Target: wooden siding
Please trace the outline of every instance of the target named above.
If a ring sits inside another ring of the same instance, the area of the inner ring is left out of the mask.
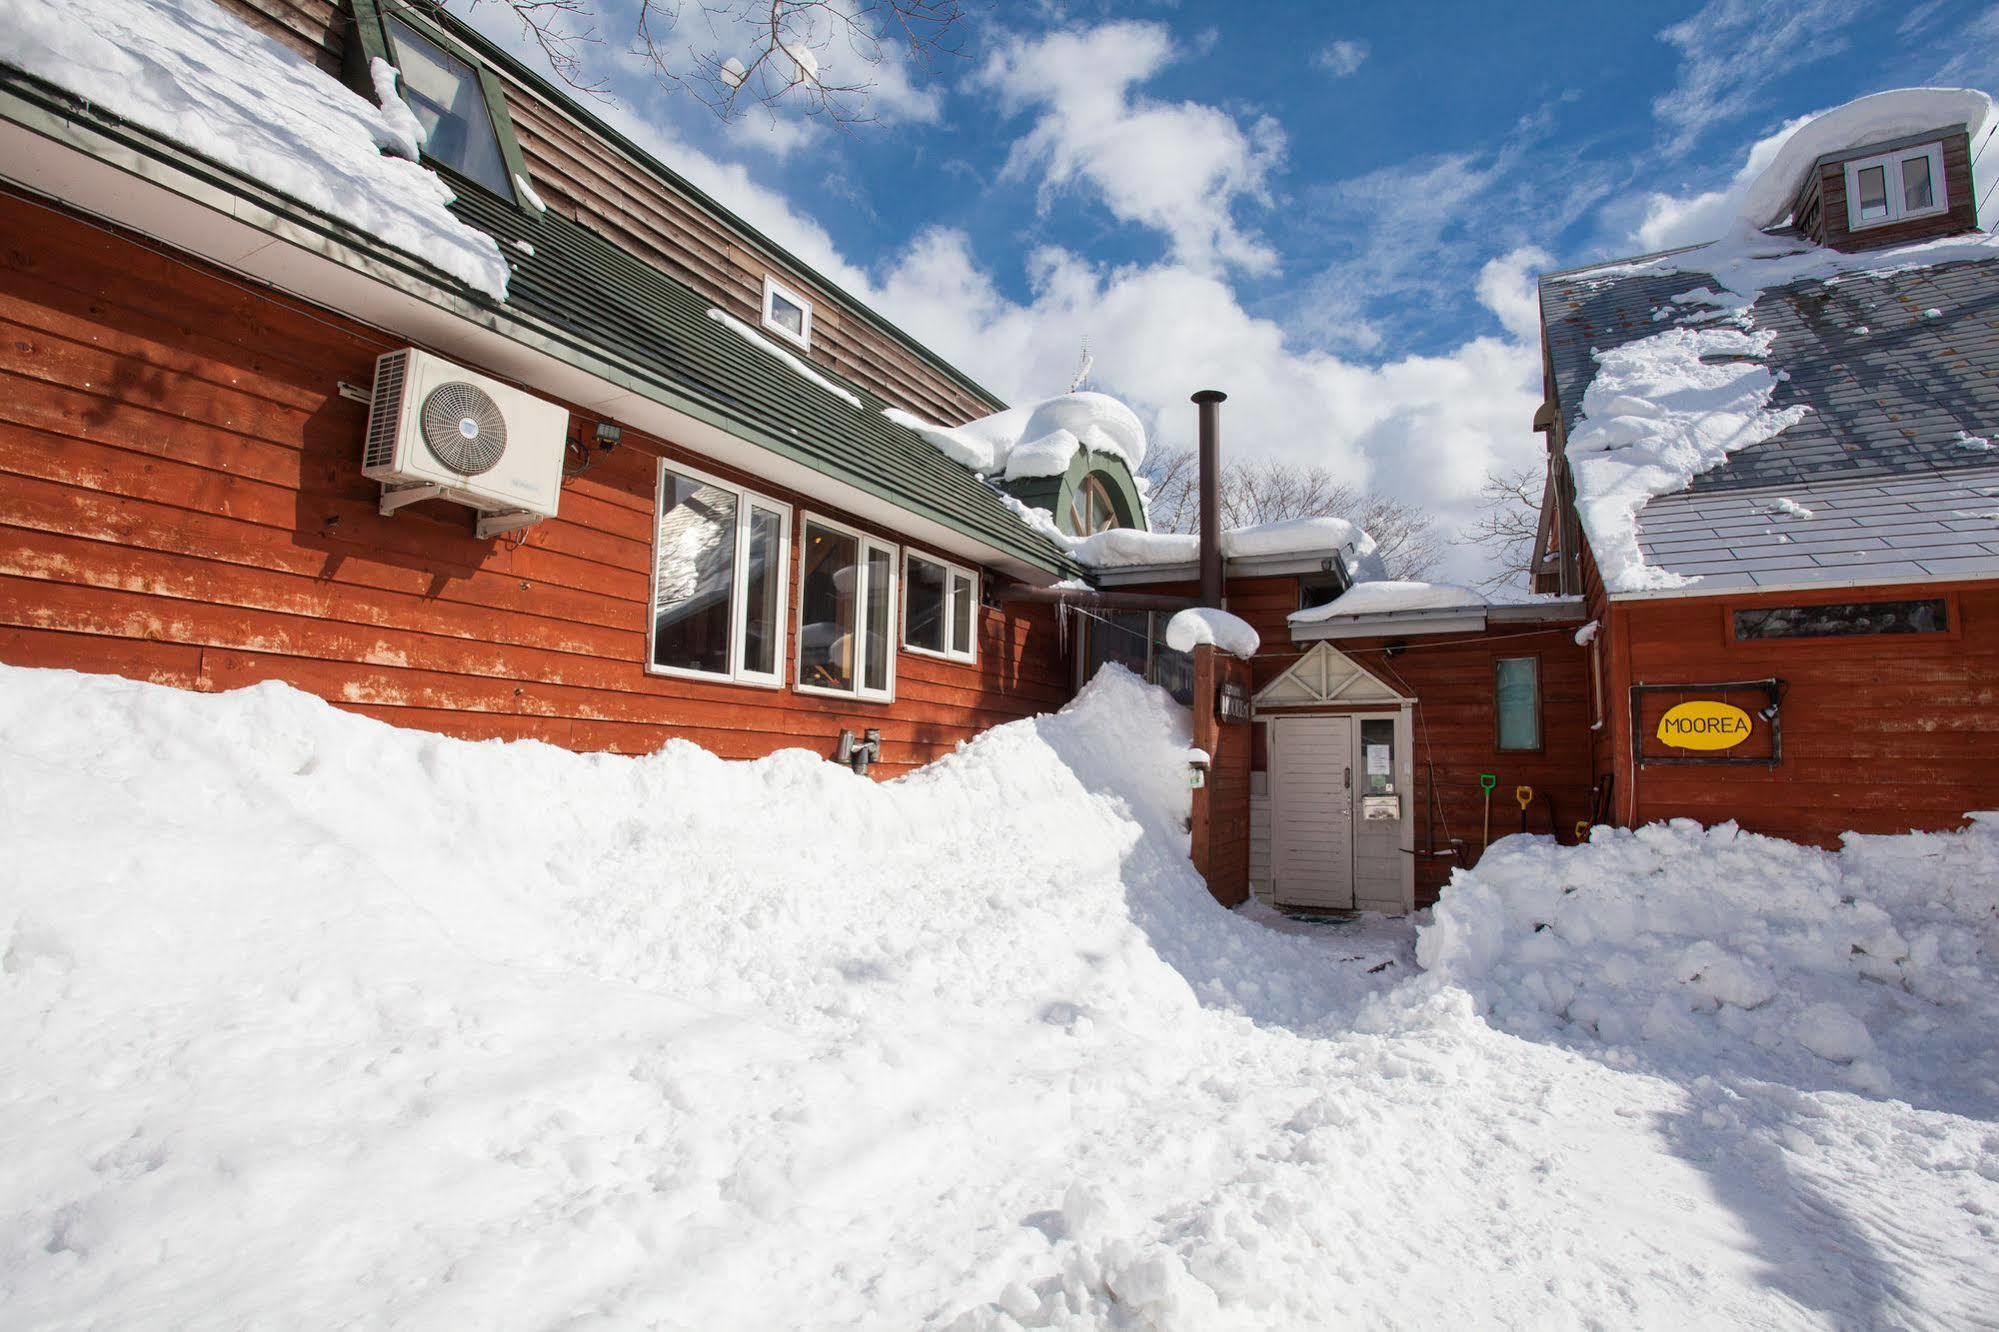
[[[563,105],[502,69],[495,69],[507,90],[507,108],[535,191],[551,206],[756,328],[761,322],[763,276],[768,274],[813,302],[812,346],[805,358],[895,405],[944,424],[959,424],[993,411],[990,403],[881,325],[863,308],[838,298],[808,271],[786,264],[716,210],[591,128],[574,108]],[[339,77],[354,18],[345,0],[220,0],[227,9]]]
[[[1475,864],[1485,845],[1485,798],[1477,780],[1482,772],[1498,778],[1491,802],[1490,837],[1495,839],[1521,830],[1521,814],[1513,793],[1518,785],[1531,785],[1536,793],[1528,812],[1528,830],[1573,840],[1573,824],[1587,815],[1591,790],[1587,653],[1573,642],[1575,624],[1540,628],[1505,626],[1477,636],[1403,637],[1337,641],[1333,646],[1399,693],[1417,700],[1412,716],[1414,785],[1409,813],[1414,828],[1416,906],[1430,905],[1454,869]],[[1542,714],[1542,749],[1532,752],[1500,751],[1497,745],[1495,661],[1524,655],[1538,658]]]
[[[1610,605],[1611,753],[1622,823],[1688,816],[1710,824],[1733,819],[1747,830],[1833,847],[1844,830],[1886,833],[1961,827],[1966,811],[1999,808],[1999,768],[1993,736],[1999,733],[1999,580],[1973,583],[1907,585],[1616,602]],[[1709,765],[1633,767],[1628,688],[1633,684],[1686,684],[1768,678],[1784,681],[1781,721],[1782,760],[1775,768]],[[1954,630],[1948,635],[1863,636],[1740,643],[1733,641],[1729,615],[1737,608],[1940,597],[1950,601]]]
[[[1949,207],[1944,213],[1850,232],[1844,161],[1827,163],[1820,168],[1819,195],[1821,200],[1814,239],[1825,246],[1848,251],[1866,250],[1970,231],[1976,228],[1977,207],[1972,187],[1968,135],[1962,130],[1942,137],[1945,191]]]
[[[1572,840],[1575,821],[1587,817],[1592,801],[1589,654],[1573,642],[1576,623],[1548,627],[1502,626],[1482,635],[1403,636],[1339,641],[1332,645],[1400,693],[1419,700],[1413,712],[1415,786],[1409,812],[1414,821],[1416,905],[1430,905],[1455,866],[1474,864],[1482,848],[1483,795],[1477,776],[1490,771],[1500,779],[1493,800],[1492,837],[1520,830],[1514,786],[1532,785],[1537,794],[1529,815],[1529,830],[1546,834],[1551,828],[1542,791],[1554,802],[1556,827],[1564,841]],[[1298,575],[1228,578],[1224,589],[1227,608],[1256,628],[1262,641],[1250,669],[1253,694],[1288,669],[1311,645],[1291,642],[1287,616],[1298,607]],[[1493,662],[1501,657],[1539,657],[1544,748],[1536,753],[1499,752]],[[1268,726],[1252,726],[1252,771],[1268,772]],[[1195,583],[1172,583],[1130,590],[1194,596]],[[1393,710],[1373,709],[1368,715],[1393,716]],[[1393,643],[1401,647],[1392,657],[1382,650]]]
[[[649,752],[668,738],[688,738],[730,758],[801,745],[830,753],[840,729],[882,728],[884,773],[929,761],[988,726],[1062,705],[1072,692],[1053,617],[1045,608],[980,613],[978,666],[900,653],[896,702],[886,706],[645,674],[656,457],[674,457],[726,477],[730,470],[627,428],[624,447],[563,487],[561,518],[529,530],[522,542],[474,540],[467,509],[432,502],[384,520],[358,462],[366,408],[338,396],[339,381],[370,382],[374,357],[399,341],[16,197],[0,200],[0,520],[0,661],[109,672],[207,691],[276,678],[381,720],[469,737],[533,737],[579,749]],[[734,473],[774,498],[898,539],[838,511]],[[787,648],[796,647],[796,567]]]
[[[1191,857],[1218,902],[1233,907],[1248,899],[1250,888],[1250,752],[1252,727],[1244,722],[1223,722],[1214,713],[1219,689],[1227,681],[1246,688],[1250,673],[1247,664],[1206,644],[1195,649],[1193,737],[1195,747],[1204,749],[1212,758],[1205,785],[1193,792],[1190,834]]]

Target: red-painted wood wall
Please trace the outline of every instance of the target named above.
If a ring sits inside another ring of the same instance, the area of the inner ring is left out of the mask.
[[[1733,819],[1748,830],[1830,847],[1844,830],[1885,833],[1960,827],[1967,811],[1999,809],[1999,580],[1609,602],[1606,673],[1612,716],[1604,766],[1616,775],[1619,822],[1630,824],[1680,816],[1715,823]],[[1628,687],[1633,684],[1693,684],[1770,678],[1783,680],[1780,763],[1768,766],[1633,766]],[[1732,630],[1732,611],[1746,608],[1939,598],[1948,602],[1948,634],[1863,636],[1736,642]]]
[[[469,510],[429,503],[384,520],[358,464],[366,408],[338,396],[338,382],[370,383],[376,355],[403,343],[392,335],[230,280],[213,270],[18,197],[0,194],[0,641],[0,662],[110,672],[205,691],[278,678],[365,716],[465,737],[532,737],[578,749],[645,752],[676,736],[736,758],[798,745],[830,753],[841,729],[882,728],[884,775],[931,760],[990,725],[1061,706],[1073,691],[1052,615],[1044,608],[981,612],[977,667],[900,653],[896,702],[882,705],[652,676],[644,673],[656,457],[675,457],[805,508],[805,500],[627,428],[624,447],[564,486],[560,517],[512,540],[475,541]],[[808,507],[895,541],[901,537],[815,502]]]

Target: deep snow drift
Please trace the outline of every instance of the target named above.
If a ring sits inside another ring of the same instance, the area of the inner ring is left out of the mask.
[[[1962,1027],[1992,988],[1990,940],[1969,948],[1979,898],[1919,907],[1934,884],[1991,881],[1981,833],[1932,845],[1891,838],[1847,854],[1833,884],[1764,853],[1692,868],[1774,878],[1783,909],[1760,937],[1717,910],[1711,937],[1767,973],[1781,1000],[1837,1002],[1871,1030],[1881,1072],[1920,1106],[1844,1089],[1845,1065],[1796,1049],[1737,1051],[1693,995],[1751,992],[1704,962],[1682,1026],[1649,1037],[1537,1017],[1525,972],[1564,973],[1609,1016],[1623,1011],[1612,973],[1663,986],[1641,944],[1670,933],[1641,910],[1621,933],[1568,898],[1667,897],[1658,855],[1506,844],[1422,944],[1444,975],[1413,977],[1406,927],[1377,918],[1332,930],[1220,910],[1186,864],[1185,712],[1113,667],[1063,714],[1002,726],[929,769],[881,786],[804,752],[730,764],[683,744],[639,760],[440,739],[351,717],[278,685],[207,697],[94,676],[0,669],[0,1140],[0,1304],[8,1327],[151,1326],[1188,1328],[1970,1325],[1999,1307],[1999,1138],[1974,1073],[1926,1074],[1879,1050],[1934,1022],[1929,1048],[1982,1057]],[[1872,900],[1908,947],[1892,964],[1912,987],[1879,1009],[1851,997],[1859,978],[1798,940],[1867,940],[1877,961],[1897,952],[1880,930],[1853,932],[1825,892]],[[1521,866],[1537,855],[1570,894],[1549,910]],[[1567,942],[1553,959],[1523,949],[1549,932]],[[1613,943],[1597,954],[1579,943],[1583,919]],[[1492,899],[1525,882],[1528,907]]]

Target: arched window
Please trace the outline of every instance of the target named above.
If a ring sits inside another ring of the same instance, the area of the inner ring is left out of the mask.
[[[1101,479],[1094,475],[1087,475],[1077,484],[1071,501],[1068,522],[1070,533],[1080,538],[1117,527],[1120,521],[1117,509],[1109,490]]]

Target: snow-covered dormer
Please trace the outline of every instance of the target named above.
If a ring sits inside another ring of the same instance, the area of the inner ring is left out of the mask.
[[[1898,89],[1861,98],[1817,117],[1794,133],[1750,190],[1745,203],[1745,219],[1767,229],[1787,219],[1814,242],[1837,250],[1856,251],[1978,230],[1978,186],[1999,177],[1999,144],[1994,144],[1995,119],[1991,98],[1973,89]]]

